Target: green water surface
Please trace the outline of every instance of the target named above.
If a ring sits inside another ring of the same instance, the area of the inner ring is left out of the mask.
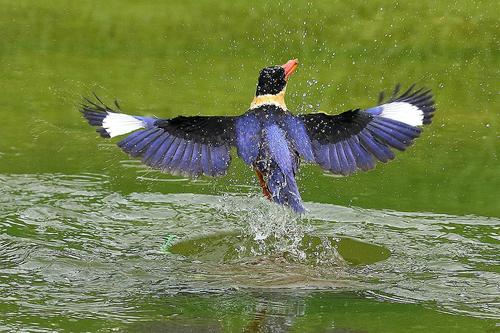
[[[389,2],[385,1],[186,1],[0,1],[0,331],[267,332],[496,332],[500,324],[500,148],[498,86],[500,75],[498,3],[494,1]],[[408,151],[370,172],[336,178],[309,164],[302,167],[298,181],[308,213],[301,219],[262,199],[253,172],[234,156],[228,175],[219,179],[201,178],[195,181],[151,171],[118,150],[116,140],[101,140],[76,111],[83,95],[99,94],[106,102],[118,98],[125,113],[171,117],[178,115],[237,115],[245,112],[252,98],[259,69],[296,57],[301,62],[287,89],[287,106],[294,112],[338,112],[375,105],[379,91],[416,82],[433,90],[437,107],[435,120]]]

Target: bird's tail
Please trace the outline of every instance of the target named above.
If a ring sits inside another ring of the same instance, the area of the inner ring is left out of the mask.
[[[273,201],[278,203],[289,207],[293,210],[298,213],[302,213],[305,211],[297,185],[293,175],[289,175],[278,167],[273,169],[269,175],[267,185],[271,194]]]
[[[277,203],[288,207],[299,214],[305,211],[295,178],[295,174],[297,169],[297,161],[289,146],[284,133],[278,126],[273,125],[265,129],[265,135],[264,148],[265,152],[257,162],[255,166],[265,194],[272,200]]]

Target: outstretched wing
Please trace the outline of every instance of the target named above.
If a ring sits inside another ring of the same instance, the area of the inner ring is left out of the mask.
[[[413,85],[406,91],[398,96],[400,86],[397,86],[393,94],[386,102],[375,107],[364,110],[351,110],[338,115],[329,115],[322,113],[299,115],[296,119],[293,127],[295,133],[300,133],[305,130],[309,140],[297,140],[298,152],[307,160],[316,162],[323,168],[336,174],[349,175],[358,169],[367,170],[374,168],[376,161],[387,162],[395,157],[394,153],[391,148],[403,151],[412,144],[414,139],[420,135],[421,131],[420,125],[430,124],[435,108],[431,91],[422,89],[415,90]],[[302,131],[299,127],[304,126]],[[383,98],[382,94],[379,104]]]
[[[181,174],[194,177],[204,174],[210,176],[219,176],[225,174],[230,164],[230,148],[234,141],[234,117],[210,116],[178,117],[170,119],[160,119],[127,115],[119,112],[119,107],[116,102],[117,111],[107,106],[96,96],[97,101],[86,100],[81,109],[83,115],[91,125],[100,127],[96,130],[104,137],[107,138],[134,132],[119,142],[118,146],[125,152],[134,157],[140,157],[143,163],[161,171],[173,174]]]

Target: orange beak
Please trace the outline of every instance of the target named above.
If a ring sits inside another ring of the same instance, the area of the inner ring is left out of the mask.
[[[298,66],[298,59],[291,59],[293,60],[289,60],[288,62],[281,66],[285,71],[285,80],[289,80],[288,79],[293,72],[295,71]]]

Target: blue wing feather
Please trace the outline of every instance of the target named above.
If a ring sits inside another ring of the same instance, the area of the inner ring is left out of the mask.
[[[201,174],[202,174],[201,161],[201,145],[198,143],[194,143],[193,148],[193,150],[191,162],[188,168],[188,173],[197,176]]]
[[[142,161],[146,164],[150,166],[154,166],[153,162],[154,162],[156,158],[156,154],[162,154],[162,148],[166,143],[169,140],[170,136],[166,133],[162,133],[161,135],[152,142],[144,153]]]
[[[194,145],[195,144],[191,142],[187,142],[186,145],[185,149],[179,164],[177,167],[178,171],[184,172],[182,171],[188,172],[189,170],[192,159]]]
[[[118,144],[123,151],[134,157],[142,157],[142,160],[145,164],[162,171],[177,174],[183,174],[195,177],[203,174],[211,176],[219,176],[225,174],[230,162],[230,150],[229,145],[221,145],[215,146],[209,143],[202,143],[178,137],[168,133],[163,128],[153,127],[137,131],[120,141]]]
[[[219,147],[215,147],[216,152],[217,150],[218,157],[217,162],[216,160],[214,164],[216,175],[224,175],[230,163],[231,159],[230,152],[227,146],[219,146]]]
[[[168,169],[172,172],[177,173],[179,170],[178,166],[182,160],[187,144],[187,140],[180,139],[176,150],[172,158],[168,163]]]
[[[311,162],[315,161],[312,144],[304,124],[299,118],[290,115],[285,118],[284,123],[287,134],[289,138],[293,148],[300,154],[305,161]]]
[[[182,139],[176,137],[171,144],[166,152],[163,156],[161,161],[159,165],[162,171],[168,172],[170,168],[171,162],[173,161],[175,153],[176,153],[180,144],[182,140]]]
[[[333,144],[329,145],[324,145],[329,148],[327,155],[328,153],[329,164],[329,168],[326,168],[336,173],[341,173],[342,169],[340,160],[339,155],[337,151],[337,146],[336,144]]]
[[[153,155],[149,163],[150,167],[162,169],[162,164],[165,154],[167,153],[171,146],[174,142],[176,138],[173,136],[166,134],[164,134],[168,136],[166,139],[159,147]]]
[[[250,165],[254,163],[257,157],[261,140],[261,132],[262,130],[260,121],[255,114],[246,114],[236,119],[235,124],[236,140],[236,144],[239,157],[243,159],[244,162]]]
[[[129,151],[123,149],[131,155],[131,156],[136,157],[140,156],[149,146],[152,142],[158,138],[164,132],[160,129],[155,129],[149,134],[131,147]]]

